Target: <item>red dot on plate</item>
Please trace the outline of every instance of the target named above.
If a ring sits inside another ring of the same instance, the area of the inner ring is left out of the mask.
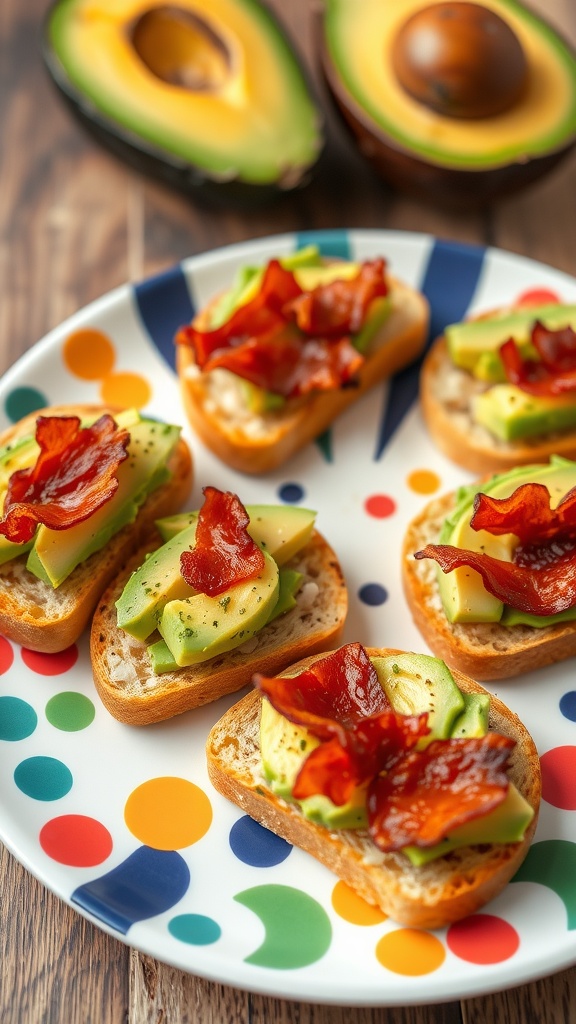
[[[576,789],[574,782],[576,771],[576,746],[566,746],[553,748],[541,756],[542,783],[542,796],[545,801],[554,806],[564,810],[576,810]]]
[[[78,650],[75,644],[63,651],[55,653],[44,653],[32,651],[26,648],[22,648],[22,658],[27,667],[40,675],[51,676],[59,675],[64,673],[74,666],[78,657]]]
[[[0,636],[0,675],[3,674],[10,669],[14,659],[14,654],[12,646],[6,638]]]
[[[365,509],[368,515],[378,519],[386,518],[394,514],[396,510],[396,503],[391,497],[381,494],[376,494],[367,498],[365,502]]]
[[[92,867],[100,864],[110,855],[113,845],[112,838],[108,830],[97,820],[88,816],[71,814],[58,817],[47,822],[41,830],[39,838],[41,847],[48,856],[59,863],[76,867]]]
[[[515,302],[515,306],[530,306],[543,305],[549,303],[558,303],[562,300],[556,292],[546,288],[541,287],[539,288],[532,288],[527,290],[519,295]]]
[[[516,952],[519,946],[519,937],[512,925],[497,916],[486,914],[474,914],[450,926],[447,935],[447,944],[451,951],[461,959],[474,964],[490,964],[499,963],[508,959]]]

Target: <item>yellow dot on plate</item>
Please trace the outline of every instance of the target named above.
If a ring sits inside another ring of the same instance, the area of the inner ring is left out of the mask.
[[[446,954],[445,949],[441,941],[429,932],[406,928],[396,930],[387,934],[381,938],[376,947],[376,956],[381,965],[397,974],[408,976],[419,976],[431,973],[436,970],[443,964]]]
[[[202,789],[187,780],[176,777],[158,777],[143,783],[130,794],[125,805],[125,821],[131,833],[143,844],[159,850],[177,850],[191,845],[201,839],[208,830],[212,821],[212,809],[210,801]]]
[[[332,892],[332,904],[335,911],[340,917],[352,924],[367,926],[382,923],[388,917],[380,909],[368,903],[343,881],[339,881],[335,886]]]
[[[150,401],[152,390],[146,379],[137,373],[129,372],[118,372],[107,375],[101,382],[100,395],[105,404],[122,408],[134,407],[140,409]]]
[[[115,351],[113,343],[105,333],[95,328],[82,328],[70,334],[66,339],[63,346],[63,359],[66,366],[71,373],[82,380],[98,380],[110,374],[113,368],[115,360]]]
[[[436,473],[432,471],[423,469],[414,471],[407,477],[407,483],[411,490],[419,494],[431,494],[438,490],[440,483],[440,479]]]

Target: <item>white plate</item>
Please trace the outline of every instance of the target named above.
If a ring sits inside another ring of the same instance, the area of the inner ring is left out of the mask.
[[[499,695],[520,715],[535,737],[543,762],[547,795],[525,880],[514,882],[480,914],[446,931],[413,933],[383,919],[363,919],[340,888],[332,875],[307,856],[254,827],[210,787],[205,770],[204,743],[208,729],[235,697],[140,731],[118,724],[101,706],[93,690],[85,638],[65,656],[34,657],[4,641],[0,647],[0,838],[21,862],[52,891],[105,930],[147,954],[208,979],[279,997],[348,1005],[404,1005],[450,1000],[507,988],[572,964],[576,959],[576,801],[565,790],[562,778],[575,778],[576,732],[572,661],[497,686]],[[576,281],[545,266],[505,253],[439,242],[427,236],[377,231],[339,231],[259,240],[193,258],[150,282],[122,288],[87,307],[49,335],[8,372],[0,384],[1,426],[38,404],[104,400],[122,386],[126,402],[148,396],[147,411],[181,423],[194,450],[196,471],[191,507],[198,507],[205,484],[235,490],[244,502],[298,501],[318,510],[317,524],[339,553],[348,582],[351,608],[345,637],[368,645],[426,649],[409,617],[401,591],[398,554],[404,526],[431,496],[471,479],[436,453],[424,431],[414,394],[414,372],[375,390],[334,424],[328,445],[313,444],[279,470],[259,480],[238,475],[220,463],[187,432],[173,373],[160,351],[170,354],[173,329],[214,292],[226,286],[237,266],[291,251],[299,243],[316,239],[326,251],[361,258],[384,254],[394,273],[426,291],[432,303],[434,331],[471,310],[498,306],[533,288],[550,288],[560,300],[576,302]],[[80,357],[76,331],[89,327],[100,332]],[[386,409],[397,429],[386,427]]]

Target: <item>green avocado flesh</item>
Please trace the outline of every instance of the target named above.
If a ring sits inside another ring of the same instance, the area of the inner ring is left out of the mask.
[[[324,0],[323,39],[328,80],[341,106],[363,125],[368,138],[387,143],[433,165],[470,170],[496,168],[523,162],[570,145],[576,131],[576,60],[570,47],[549,25],[517,0],[497,0],[489,5],[507,22],[530,59],[528,87],[518,101],[500,115],[480,118],[449,117],[419,102],[403,89],[395,74],[392,56],[396,36],[415,8],[413,0],[361,0]],[[442,76],[442,60],[438,58],[438,79],[429,83],[439,96],[446,84]],[[433,35],[430,47],[432,54],[435,40]]]
[[[266,624],[277,602],[279,593],[279,572],[277,564],[269,555],[265,554],[265,564],[261,574],[228,588],[223,594],[213,597],[200,593],[185,598],[169,600],[164,606],[158,624],[158,629],[179,668],[203,662],[235,648],[247,641]]]
[[[127,143],[140,143],[178,167],[189,165],[209,178],[224,183],[232,181],[289,188],[299,183],[318,157],[323,144],[322,119],[294,50],[279,22],[260,0],[179,0],[169,5],[138,0],[128,3],[113,0],[57,0],[50,12],[47,28],[46,61],[55,81],[87,118]]]
[[[544,626],[576,617],[576,608],[562,614],[562,618],[555,616],[544,617],[530,616],[505,608],[502,602],[485,590],[480,576],[474,569],[464,566],[445,574],[438,568],[437,578],[444,611],[449,621],[455,623],[496,622],[510,626],[521,623]],[[453,512],[444,522],[438,543],[482,552],[506,561],[512,561],[516,540],[512,534],[496,536],[486,531],[473,530],[470,525],[477,485],[472,485],[462,490]],[[552,508],[576,485],[576,463],[553,455],[548,465],[523,466],[492,477],[481,490],[495,498],[507,498],[522,484],[533,482],[544,484],[550,491]]]
[[[513,310],[500,315],[453,324],[444,329],[450,360],[457,366],[487,384],[487,389],[473,397],[471,407],[472,419],[497,438],[506,442],[512,442],[570,429],[576,425],[576,403],[571,393],[552,397],[534,396],[507,382],[499,351],[500,346],[511,337],[515,340],[523,358],[538,359],[538,354],[530,339],[532,327],[537,320],[554,331],[568,327],[576,328],[576,305],[549,304],[541,306]]]
[[[139,509],[149,493],[163,483],[169,476],[166,464],[180,435],[180,428],[140,417],[138,421],[129,427],[130,437],[128,456],[120,465],[117,473],[118,487],[112,498],[86,520],[64,531],[53,530],[41,524],[38,529],[27,562],[27,569],[56,589],[70,574],[74,568],[104,546],[121,528],[135,520]]]
[[[180,573],[180,555],[194,547],[199,511],[181,513],[158,520],[156,525],[164,541],[129,578],[116,604],[118,626],[138,640],[151,640],[147,648],[153,671],[162,673],[209,659],[243,644],[272,619],[291,610],[296,604],[296,595],[302,583],[302,574],[284,565],[307,544],[313,534],[316,512],[299,507],[262,505],[246,506],[250,521],[246,529],[265,554],[266,566],[261,578],[252,579],[230,588],[214,599],[195,592]],[[156,630],[161,633],[160,641],[155,636]]]
[[[122,462],[118,470],[118,487],[113,497],[86,520],[65,530],[53,530],[41,524],[30,542],[23,544],[15,544],[0,536],[0,564],[27,553],[26,569],[51,586],[56,589],[79,564],[106,545],[113,535],[135,519],[139,508],[149,493],[162,483],[167,477],[166,463],[179,437],[180,428],[143,418],[136,410],[127,410],[116,415],[116,423],[130,432],[129,457]],[[0,453],[0,500],[3,505],[9,478],[14,471],[31,467],[36,461],[39,451],[35,438],[31,436],[22,439]]]
[[[378,676],[394,709],[400,714],[428,713],[431,735],[425,739],[460,738],[483,736],[488,729],[489,697],[487,693],[462,694],[456,685],[450,672],[443,662],[430,656],[404,653],[391,657],[372,659]],[[263,772],[271,791],[290,802],[295,781],[304,760],[321,742],[304,728],[290,722],[275,710],[267,699],[262,699],[260,729],[260,746]],[[404,852],[415,866],[425,863],[459,847],[482,843],[503,843],[520,841],[533,816],[533,810],[511,783],[503,803],[495,810],[455,829],[447,839],[431,847],[405,847]],[[366,810],[366,786],[356,788],[350,801],[339,807],[321,793],[296,802],[305,817],[330,829],[366,829],[368,822]]]

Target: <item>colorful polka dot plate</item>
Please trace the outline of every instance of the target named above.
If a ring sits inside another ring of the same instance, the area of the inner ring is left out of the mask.
[[[209,728],[235,698],[229,698],[166,723],[139,730],[119,725],[101,706],[93,690],[86,640],[59,655],[35,655],[0,638],[0,839],[55,894],[105,930],[150,955],[209,979],[281,997],[348,1005],[404,1005],[448,1000],[508,988],[576,962],[576,689],[571,662],[498,686],[498,694],[521,716],[535,738],[543,761],[544,797],[538,832],[525,864],[502,895],[477,914],[443,931],[419,932],[399,927],[365,904],[312,859],[256,825],[211,789],[205,769],[204,742]],[[238,266],[292,251],[297,245],[315,241],[324,253],[360,259],[382,254],[396,274],[425,291],[432,308],[432,335],[470,311],[494,307],[534,291],[576,303],[576,281],[552,269],[500,251],[460,246],[427,236],[377,231],[336,231],[262,239],[193,258],[148,281],[120,289],[85,308],[39,343],[0,382],[1,427],[46,403],[120,400],[184,424],[173,368],[173,333],[216,291],[226,286]],[[265,479],[244,478],[223,466],[184,429],[194,450],[197,476],[191,505],[200,505],[202,487],[208,483],[238,492],[243,501],[301,503],[318,510],[318,526],[339,552],[351,595],[346,639],[372,645],[424,649],[403,601],[397,555],[405,525],[431,494],[451,489],[467,478],[435,451],[424,432],[416,400],[417,368],[411,368],[355,405],[321,439]]]

